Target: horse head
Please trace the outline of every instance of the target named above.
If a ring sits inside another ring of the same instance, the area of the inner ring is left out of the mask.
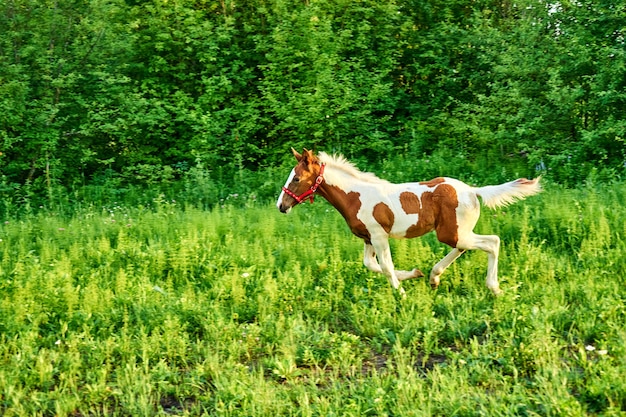
[[[323,179],[323,170],[324,165],[320,163],[319,159],[310,150],[304,149],[302,155],[292,148],[292,152],[297,161],[296,165],[291,172],[279,197],[277,203],[277,207],[281,212],[286,213],[294,206],[309,198],[312,203],[314,194]]]

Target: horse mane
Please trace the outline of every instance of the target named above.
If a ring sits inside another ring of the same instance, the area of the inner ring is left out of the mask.
[[[368,172],[362,172],[351,162],[341,155],[331,155],[325,152],[318,152],[318,158],[320,162],[326,164],[326,166],[332,168],[331,171],[325,171],[325,177],[327,177],[328,182],[336,185],[341,180],[333,175],[332,169],[338,170],[345,174],[345,175],[361,181],[377,184],[389,184],[389,182],[376,176],[375,174]]]

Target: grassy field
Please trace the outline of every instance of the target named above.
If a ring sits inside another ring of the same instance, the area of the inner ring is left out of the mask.
[[[164,415],[267,416],[543,416],[622,415],[626,414],[626,189],[623,183],[570,190],[548,185],[544,194],[497,212],[484,209],[478,231],[499,234],[503,241],[500,262],[501,297],[494,298],[484,284],[487,259],[484,253],[466,253],[443,275],[441,288],[431,291],[426,278],[405,282],[406,299],[396,299],[385,277],[368,272],[361,263],[362,242],[350,234],[341,217],[323,200],[298,207],[285,217],[270,204],[240,202],[233,196],[226,206],[206,211],[160,199],[149,207],[85,206],[69,216],[44,211],[17,219],[0,219],[0,414],[4,416],[142,416]],[[422,239],[393,242],[394,261],[399,269],[418,267],[427,272],[448,250],[429,235]]]

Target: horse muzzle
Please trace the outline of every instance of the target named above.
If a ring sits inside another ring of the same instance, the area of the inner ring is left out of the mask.
[[[278,208],[280,212],[286,214],[290,211],[292,207],[286,205],[282,203],[278,205]]]

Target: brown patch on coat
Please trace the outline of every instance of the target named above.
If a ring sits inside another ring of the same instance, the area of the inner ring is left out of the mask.
[[[324,182],[318,189],[318,193],[324,197],[329,203],[335,207],[344,218],[352,233],[356,236],[364,240],[367,244],[371,244],[371,236],[366,226],[362,221],[358,219],[357,214],[362,204],[360,200],[360,193],[356,192],[351,192],[347,193],[334,185],[329,185]]]
[[[443,177],[438,177],[427,181],[419,182],[420,185],[424,185],[430,188],[436,187],[437,185],[441,184],[446,181],[445,180]]]
[[[387,204],[381,202],[375,205],[373,209],[373,216],[376,221],[381,225],[388,235],[391,231],[392,227],[394,223],[394,213]]]
[[[420,211],[421,204],[418,197],[414,193],[410,192],[404,192],[399,195],[401,205],[403,210],[407,214],[418,214]]]
[[[458,205],[458,200],[455,188],[447,184],[442,184],[433,191],[433,203],[440,208],[435,221],[435,228],[438,240],[443,243],[447,244],[452,247],[456,247],[458,240],[458,228],[456,212]]]
[[[419,199],[415,194],[406,192],[401,194],[401,202],[404,194],[404,201],[403,208],[407,214],[418,214],[418,222],[407,229],[405,236],[407,238],[419,237],[435,229],[439,241],[455,248],[458,241],[458,228],[456,216],[456,209],[458,206],[458,201],[456,191],[451,185],[445,184],[441,184],[432,191],[425,191],[421,196],[421,208],[418,201],[416,205],[414,201]],[[410,193],[413,197],[409,196]]]
[[[421,236],[435,229],[436,208],[433,202],[433,192],[427,191],[422,193],[421,198],[421,207],[419,201],[418,201],[417,205],[412,206],[412,212],[407,214],[418,214],[418,222],[408,228],[405,235],[406,238],[412,238]],[[415,199],[419,198],[414,193]]]

